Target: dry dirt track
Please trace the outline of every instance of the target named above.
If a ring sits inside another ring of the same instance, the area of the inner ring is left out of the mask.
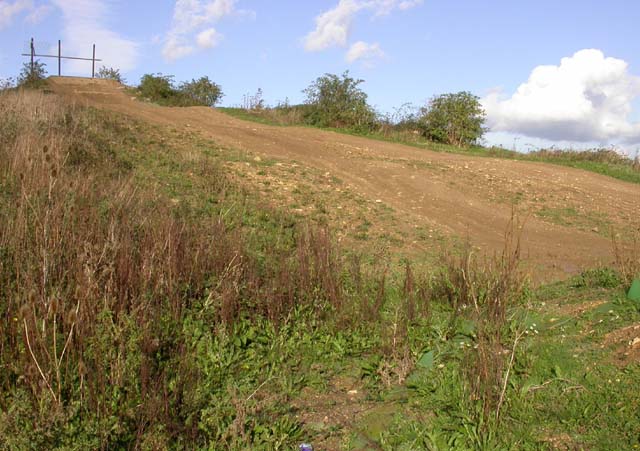
[[[239,120],[209,108],[165,108],[133,100],[115,82],[70,78],[51,78],[51,86],[54,91],[82,103],[123,113],[153,123],[191,130],[222,145],[252,152],[259,156],[290,160],[327,172],[343,181],[356,192],[370,201],[380,201],[413,224],[423,224],[451,235],[470,236],[473,244],[488,250],[499,250],[503,244],[503,235],[511,215],[511,203],[517,198],[519,208],[533,213],[528,220],[524,235],[524,248],[534,269],[546,277],[567,274],[611,260],[611,245],[604,233],[602,223],[619,229],[638,226],[640,207],[640,186],[584,171],[554,165],[431,152],[411,147],[302,127],[274,127]],[[564,227],[556,217],[568,208],[583,227]]]

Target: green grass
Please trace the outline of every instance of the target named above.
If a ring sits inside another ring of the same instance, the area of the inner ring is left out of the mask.
[[[363,132],[337,128],[323,128],[327,130],[353,136],[359,136],[386,142],[398,143],[430,151],[492,158],[496,158],[547,163],[584,170],[632,183],[640,183],[640,170],[633,167],[631,159],[628,163],[620,159],[614,162],[604,161],[592,161],[587,158],[582,159],[579,152],[569,151],[565,153],[559,152],[552,156],[527,154],[496,147],[471,146],[464,148],[432,142],[408,133],[391,133],[387,136],[378,132]],[[273,126],[284,126],[291,125],[318,128],[304,123],[296,124],[288,124],[277,120],[277,115],[269,115],[259,112],[254,112],[239,108],[217,108],[221,111],[240,119]]]
[[[443,329],[447,316],[446,311],[435,312],[430,326],[417,327],[410,333],[418,357],[428,352],[434,355],[426,366],[416,368],[407,379],[406,388],[398,398],[395,390],[383,390],[379,396],[383,400],[396,404],[395,413],[381,431],[369,429],[366,421],[359,429],[374,431],[369,438],[374,439],[386,450],[459,449],[547,449],[559,445],[565,449],[631,450],[640,448],[640,398],[636,385],[640,372],[640,362],[621,364],[617,359],[617,352],[627,346],[626,342],[602,345],[606,333],[640,322],[639,307],[624,299],[622,287],[606,288],[597,285],[612,286],[601,272],[588,273],[589,285],[578,279],[543,287],[531,294],[532,309],[512,311],[513,326],[526,329],[526,334],[516,349],[516,357],[507,391],[503,422],[489,423],[485,429],[474,420],[473,403],[469,404],[464,381],[460,375],[464,355],[475,340],[473,328],[468,329],[462,324],[453,337],[445,340],[438,331]],[[581,313],[559,314],[560,307],[592,302],[597,300],[605,302]],[[359,443],[357,435],[352,442]]]
[[[573,227],[581,230],[592,231],[596,232],[604,236],[608,237],[610,232],[611,224],[608,220],[605,214],[599,214],[595,212],[581,212],[572,207],[560,208],[555,208],[543,207],[535,213],[537,216],[563,226]]]

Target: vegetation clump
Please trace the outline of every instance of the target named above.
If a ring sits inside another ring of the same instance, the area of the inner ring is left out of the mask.
[[[24,63],[20,73],[17,79],[17,86],[24,88],[41,88],[46,83],[45,81],[47,73],[46,68],[46,64],[36,59],[32,64],[29,62]]]
[[[172,75],[155,74],[144,74],[139,85],[136,89],[137,94],[141,97],[150,101],[166,106],[206,106],[213,107],[221,100],[224,95],[219,85],[212,81],[206,76],[176,85]]]
[[[461,147],[476,144],[485,132],[484,123],[486,115],[480,103],[480,98],[466,91],[456,93],[439,95],[432,98],[427,106],[421,110],[421,116],[418,122],[419,128],[424,136],[433,141]]]
[[[324,127],[348,128],[358,130],[370,130],[375,122],[375,111],[367,104],[367,94],[359,87],[365,80],[351,78],[348,71],[339,76],[332,74],[326,74],[318,78],[303,91],[306,96],[305,103],[308,107],[305,113],[305,119],[309,124]]]
[[[126,84],[126,81],[120,72],[120,70],[116,68],[101,66],[96,73],[96,78],[112,80],[122,84]]]

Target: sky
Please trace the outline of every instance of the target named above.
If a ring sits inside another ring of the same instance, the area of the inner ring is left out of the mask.
[[[57,52],[57,40],[61,39],[63,55],[90,57],[93,42],[103,65],[120,69],[129,84],[136,84],[144,73],[172,74],[178,82],[207,75],[223,87],[225,106],[241,105],[244,95],[252,95],[261,87],[267,104],[304,101],[302,90],[323,73],[340,74],[349,69],[351,75],[366,81],[360,86],[369,94],[369,102],[380,112],[392,114],[407,101],[421,107],[434,95],[468,90],[479,97],[487,114],[487,142],[522,151],[551,146],[578,149],[611,145],[633,156],[640,148],[640,41],[637,37],[637,25],[640,21],[640,1],[629,0],[319,0],[0,0],[0,79],[18,75],[30,37],[34,37],[37,52]],[[63,75],[91,75],[91,62],[64,61]],[[45,59],[50,73],[57,73],[57,61]]]

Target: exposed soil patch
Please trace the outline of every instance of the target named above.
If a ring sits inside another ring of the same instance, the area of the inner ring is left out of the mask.
[[[636,363],[640,362],[640,322],[611,332],[606,335],[603,341],[603,345],[614,348],[614,358],[619,365],[625,366],[631,363]]]
[[[490,253],[500,251],[513,205],[530,214],[523,238],[524,255],[528,258],[535,280],[546,280],[565,277],[586,268],[608,263],[612,259],[610,243],[601,230],[610,226],[621,229],[639,226],[633,212],[640,211],[640,185],[624,182],[590,172],[548,164],[438,153],[412,147],[303,127],[276,127],[242,121],[210,108],[165,108],[133,100],[120,85],[110,81],[67,78],[51,78],[52,89],[77,101],[123,113],[154,123],[192,132],[230,148],[248,152],[263,159],[274,158],[329,174],[342,182],[353,195],[372,203],[380,203],[389,207],[403,226],[412,225],[453,237],[469,237],[474,245]],[[290,184],[283,173],[283,186]]]
[[[557,309],[558,314],[565,316],[576,317],[581,315],[585,312],[596,308],[608,302],[604,300],[595,300],[582,303],[561,305]]]
[[[357,380],[344,377],[333,380],[325,391],[321,392],[306,388],[294,402],[294,406],[298,411],[297,417],[308,428],[318,433],[314,440],[314,448],[329,451],[338,451],[344,449],[348,431],[353,431],[357,423],[379,404],[366,400],[366,394]]]

